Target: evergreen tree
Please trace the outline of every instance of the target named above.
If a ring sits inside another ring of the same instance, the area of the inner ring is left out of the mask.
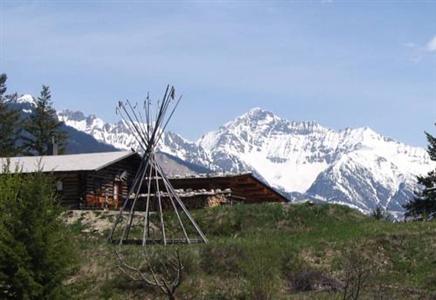
[[[41,173],[31,174],[10,173],[7,166],[0,177],[0,299],[66,299],[68,294],[63,283],[66,277],[70,272],[74,262],[74,252],[68,230],[60,217],[62,211],[56,200],[51,178]]]
[[[421,191],[417,192],[414,199],[410,202],[404,205],[406,212],[405,216],[410,217],[427,219],[436,217],[436,169],[427,174],[427,176],[418,176],[418,183],[424,187]],[[430,156],[431,160],[436,161],[436,138],[430,134],[426,132],[426,136],[429,144],[427,150]]]
[[[24,147],[26,154],[33,155],[49,155],[49,144],[54,140],[58,145],[60,153],[64,152],[66,144],[67,136],[65,132],[61,130],[61,126],[63,123],[58,120],[55,109],[53,107],[50,90],[48,86],[43,85],[41,93],[36,102],[36,108],[25,125],[26,133],[23,138],[24,142]]]
[[[17,142],[20,136],[20,128],[19,123],[20,117],[19,112],[10,108],[7,103],[8,98],[16,97],[16,95],[5,96],[6,89],[7,74],[0,74],[0,157],[7,157],[16,156],[19,152],[19,147],[17,146]]]

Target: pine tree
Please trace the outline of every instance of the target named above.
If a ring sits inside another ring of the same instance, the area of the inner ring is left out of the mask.
[[[75,263],[75,253],[69,232],[61,218],[62,209],[57,202],[53,188],[53,179],[42,173],[26,174],[10,173],[7,166],[0,177],[0,299],[65,299],[69,297],[63,282]]]
[[[19,153],[20,149],[17,145],[17,142],[20,136],[20,129],[19,124],[20,116],[19,112],[10,108],[7,103],[8,98],[16,97],[16,95],[5,96],[6,89],[7,74],[0,74],[0,157],[8,157],[15,156]]]
[[[26,134],[23,138],[24,142],[24,148],[27,155],[49,155],[49,145],[53,140],[58,144],[60,153],[64,152],[66,144],[67,136],[65,132],[61,128],[63,123],[58,120],[55,109],[53,107],[50,90],[48,86],[43,85],[41,93],[36,102],[36,108],[25,125]]]
[[[427,174],[427,176],[418,176],[418,182],[423,188],[421,191],[417,192],[414,199],[410,202],[404,205],[406,212],[405,216],[410,217],[427,219],[431,219],[436,217],[436,169]],[[430,134],[426,132],[426,136],[429,144],[427,150],[431,160],[436,161],[436,138]]]

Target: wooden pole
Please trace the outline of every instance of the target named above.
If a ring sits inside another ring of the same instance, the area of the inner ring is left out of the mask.
[[[185,226],[184,226],[179,213],[178,210],[177,206],[175,204],[171,190],[166,181],[163,180],[163,182],[165,186],[171,203],[177,216],[178,220],[183,232],[185,237],[188,244],[192,243],[191,242],[186,231]],[[160,173],[160,171],[158,168],[158,166],[156,166],[156,168],[159,172]],[[161,177],[162,178],[163,178],[162,174],[160,174]]]
[[[144,218],[144,223],[143,242],[143,246],[147,245],[146,244],[147,238],[151,237],[150,236],[150,232],[149,215],[149,209],[150,197],[151,189],[152,173],[152,169],[150,166],[150,169],[148,181],[147,195],[146,206],[146,210]]]
[[[191,222],[204,242],[205,243],[209,242],[208,241],[204,234],[187,209],[181,200],[176,192],[163,172],[160,174],[162,175],[162,179],[167,182],[168,186],[169,186],[171,191],[175,197],[175,198],[179,205],[182,209],[185,214]],[[159,168],[161,167],[159,166],[158,166]]]
[[[158,199],[159,211],[160,215],[161,227],[163,240],[165,245],[167,244],[166,241],[165,227],[164,222],[163,215],[161,198],[159,186],[159,182],[157,169],[155,167],[155,173],[156,179],[155,177],[156,183],[156,191]],[[154,162],[155,157],[153,152],[152,157],[153,157],[153,161],[152,163],[156,164],[155,160]]]

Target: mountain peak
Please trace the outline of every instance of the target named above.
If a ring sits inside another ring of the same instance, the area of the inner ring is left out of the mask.
[[[279,124],[288,128],[293,131],[299,131],[310,132],[314,131],[325,130],[320,124],[314,121],[288,121],[280,117],[269,111],[263,109],[259,107],[255,107],[251,109],[246,113],[237,119],[248,120],[252,123],[262,123],[273,124],[271,123]]]
[[[255,114],[267,112],[267,111],[259,107],[254,107],[250,109],[248,113],[251,114]]]
[[[277,121],[280,121],[281,119],[273,113],[269,111],[263,109],[259,107],[256,107],[251,109],[246,113],[240,116],[234,120],[227,123],[225,126],[237,125],[242,123],[247,124],[253,124],[251,125],[258,124],[256,125],[262,124],[266,124],[273,123]]]
[[[249,117],[258,119],[260,118],[264,118],[269,116],[276,117],[272,112],[265,110],[259,107],[255,107],[251,109],[241,117]]]
[[[16,98],[14,102],[18,104],[30,104],[32,106],[36,107],[36,102],[33,96],[29,94],[24,94],[17,98]]]

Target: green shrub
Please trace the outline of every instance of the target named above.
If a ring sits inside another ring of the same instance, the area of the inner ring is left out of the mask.
[[[67,294],[63,282],[70,270],[73,260],[73,250],[67,230],[60,217],[62,211],[56,202],[52,179],[40,173],[34,174],[11,174],[5,171],[0,177],[0,298],[22,299],[65,298]]]
[[[340,263],[343,275],[343,299],[358,299],[370,285],[376,275],[378,268],[374,255],[370,255],[364,251],[369,248],[370,248],[368,244],[364,244],[352,243],[350,248],[346,249],[344,252]]]

